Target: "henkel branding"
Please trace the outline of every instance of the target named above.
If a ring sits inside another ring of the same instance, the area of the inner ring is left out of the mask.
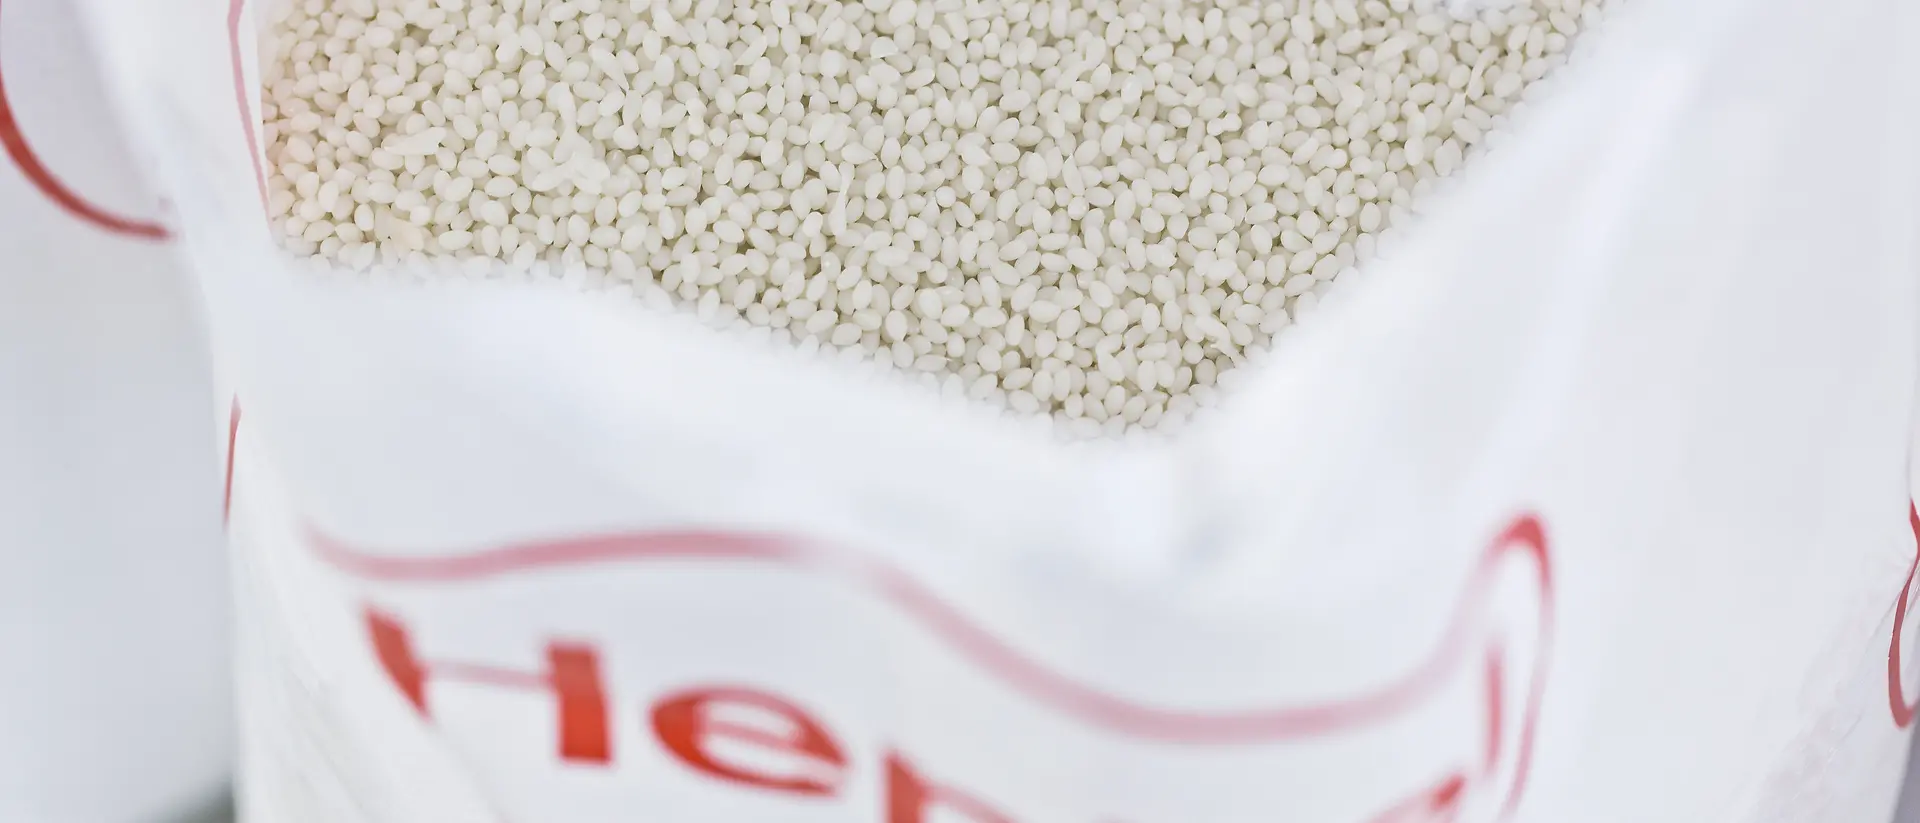
[[[1550,708],[1554,590],[1550,534],[1541,516],[1523,512],[1490,527],[1479,559],[1457,583],[1450,610],[1411,632],[1436,640],[1391,676],[1347,691],[1225,706],[1194,705],[1073,670],[1026,637],[1008,634],[877,555],[788,535],[721,531],[643,531],[426,553],[377,550],[292,518],[278,525],[298,563],[337,583],[315,621],[351,626],[341,664],[374,673],[365,700],[406,707],[417,730],[444,741],[502,820],[615,819],[614,809],[670,810],[707,819],[1138,823],[1283,819],[1335,823],[1492,823],[1511,820],[1526,791],[1541,714]],[[1220,643],[1217,677],[1230,677],[1237,655],[1287,655],[1287,649],[1247,649]],[[258,484],[249,477],[235,503],[241,519]],[[1341,666],[1351,662],[1302,660],[1299,666]]]

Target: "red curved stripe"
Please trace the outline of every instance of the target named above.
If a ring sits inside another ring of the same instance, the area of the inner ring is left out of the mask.
[[[1455,821],[1459,813],[1460,805],[1472,784],[1464,775],[1456,774],[1449,775],[1434,786],[1417,793],[1374,818],[1370,823],[1432,823],[1436,821]]]
[[[223,498],[223,525],[230,521],[231,513],[237,441],[242,414],[242,410],[236,395],[231,401],[228,431]]]
[[[47,168],[30,146],[20,128],[5,90],[4,75],[0,75],[0,145],[31,184],[53,203],[79,220],[113,233],[162,241],[170,236],[168,230],[159,224],[117,216],[89,202],[70,189]]]
[[[255,174],[263,213],[269,209],[267,186],[256,129],[249,100],[241,35],[241,26],[246,0],[232,0],[227,20],[231,65],[236,101],[251,163]]]
[[[1420,701],[1466,661],[1468,648],[1496,571],[1509,554],[1518,554],[1534,565],[1541,590],[1541,648],[1520,745],[1521,781],[1532,742],[1532,721],[1543,695],[1553,598],[1549,554],[1543,529],[1536,516],[1518,517],[1489,547],[1457,606],[1444,637],[1434,652],[1406,677],[1360,696],[1312,704],[1237,711],[1206,712],[1161,708],[1134,703],[1058,673],[1000,640],[904,573],[880,561],[827,552],[782,536],[698,531],[621,534],[545,541],[461,554],[425,557],[395,557],[360,549],[309,528],[316,555],[337,570],[364,581],[395,583],[450,583],[482,580],[511,574],[585,564],[658,560],[725,560],[758,562],[824,572],[851,573],[881,598],[908,615],[957,652],[1029,698],[1096,727],[1131,736],[1172,743],[1209,744],[1265,742],[1315,736],[1379,722]]]
[[[1522,726],[1516,745],[1514,777],[1501,812],[1501,819],[1507,819],[1516,814],[1530,777],[1531,762],[1547,684],[1556,625],[1555,588],[1542,525],[1533,515],[1526,515],[1515,522],[1501,539],[1527,541],[1536,555],[1538,580],[1541,590],[1538,643],[1526,706],[1521,717]],[[1515,534],[1523,529],[1526,534]]]
[[[1905,729],[1913,725],[1917,710],[1920,710],[1920,700],[1909,701],[1905,693],[1903,679],[1903,663],[1901,653],[1903,631],[1917,572],[1920,572],[1920,511],[1910,502],[1910,525],[1914,532],[1916,540],[1916,555],[1896,604],[1888,658],[1888,688],[1890,707],[1896,728]]]

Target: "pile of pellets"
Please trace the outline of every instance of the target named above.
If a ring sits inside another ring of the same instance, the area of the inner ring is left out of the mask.
[[[590,269],[616,282],[658,286],[706,318],[736,318],[801,345],[854,349],[1019,412],[1056,415],[1076,431],[1113,433],[1185,418],[1214,399],[1221,375],[1256,354],[1358,263],[1436,180],[1453,173],[1533,83],[1562,62],[1576,33],[1597,22],[1600,0],[1514,0],[1462,16],[1407,0],[292,0],[266,35],[263,100],[272,216],[289,249],[353,269],[415,265],[447,257],[492,257],[517,270]]]

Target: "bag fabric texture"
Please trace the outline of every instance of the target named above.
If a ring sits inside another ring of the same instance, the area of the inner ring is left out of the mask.
[[[1623,0],[1581,53],[1370,268],[1331,299],[1217,410],[1169,442],[1065,446],[1039,432],[603,294],[529,281],[410,286],[406,277],[315,278],[270,245],[264,230],[255,65],[258,8],[233,0],[83,3],[123,116],[177,201],[179,246],[202,288],[231,467],[231,531],[241,624],[242,812],[270,821],[699,820],[1434,823],[1860,823],[1892,814],[1920,689],[1909,617],[1919,548],[1912,505],[1917,335],[1915,107],[1920,7],[1902,0]]]

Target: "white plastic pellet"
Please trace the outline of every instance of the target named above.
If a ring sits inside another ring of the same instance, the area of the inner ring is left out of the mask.
[[[1320,295],[1369,254],[1434,180],[1462,167],[1533,81],[1561,62],[1580,22],[1594,20],[1601,0],[1221,0],[1094,0],[1036,5],[1005,0],[799,0],[769,4],[489,0],[289,2],[265,42],[282,51],[267,74],[269,206],[289,246],[355,269],[430,254],[501,258],[515,272],[591,266],[651,304],[675,298],[709,321],[768,327],[810,349],[828,345],[929,374],[944,392],[1071,420],[1070,429],[1096,433],[1185,419],[1213,398],[1225,374],[1318,304]]]

